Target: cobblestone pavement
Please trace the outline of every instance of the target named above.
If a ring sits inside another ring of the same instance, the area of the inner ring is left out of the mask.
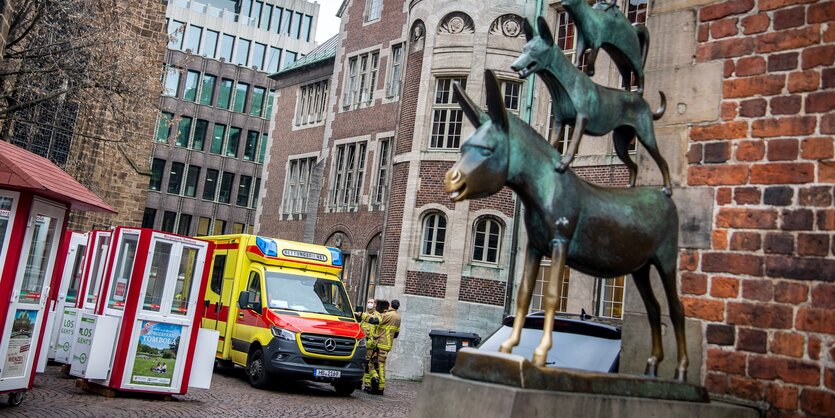
[[[210,390],[190,389],[186,395],[174,396],[174,400],[167,401],[131,398],[110,398],[90,393],[75,387],[75,379],[67,377],[60,371],[60,367],[49,365],[45,373],[36,376],[33,389],[27,392],[24,402],[18,407],[6,406],[6,395],[0,395],[0,417],[241,417],[341,417],[407,417],[420,385],[416,382],[404,381],[387,381],[385,395],[381,397],[357,391],[350,397],[339,397],[329,385],[307,382],[292,382],[266,390],[258,390],[249,386],[241,368],[220,372],[215,372]]]

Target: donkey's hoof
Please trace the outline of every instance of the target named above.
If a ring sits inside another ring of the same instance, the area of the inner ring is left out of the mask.
[[[657,373],[658,361],[655,357],[652,357],[647,360],[647,364],[645,370],[645,375],[648,376],[653,377],[657,377]]]
[[[667,187],[663,187],[661,191],[667,196],[670,197],[672,196],[672,192],[671,188]]]
[[[507,340],[500,344],[499,348],[499,352],[510,354],[511,353],[513,348],[513,347],[517,344],[510,340]]]
[[[681,383],[685,383],[687,379],[687,373],[686,369],[684,369],[678,368],[677,370],[676,368],[674,379],[679,382]]]
[[[568,166],[565,162],[561,162],[556,165],[555,170],[559,173],[564,173],[568,167]]]
[[[541,367],[545,367],[546,365],[546,361],[547,353],[539,353],[535,350],[532,361],[535,366]]]

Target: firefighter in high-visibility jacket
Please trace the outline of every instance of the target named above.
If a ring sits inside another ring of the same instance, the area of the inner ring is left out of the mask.
[[[395,299],[391,301],[390,308],[385,310],[381,315],[380,322],[378,329],[378,337],[376,342],[377,360],[377,365],[376,369],[372,369],[372,379],[377,378],[379,382],[377,391],[372,389],[371,393],[376,394],[383,395],[385,386],[385,368],[387,356],[393,347],[394,339],[398,337],[401,323],[401,317],[397,311],[400,305],[399,301]]]
[[[376,361],[376,343],[379,325],[381,317],[380,313],[375,310],[376,302],[374,298],[369,298],[364,311],[360,313],[355,313],[355,317],[360,323],[361,328],[366,337],[366,353],[365,372],[363,376],[363,390],[369,390],[372,386],[372,370],[374,369]]]

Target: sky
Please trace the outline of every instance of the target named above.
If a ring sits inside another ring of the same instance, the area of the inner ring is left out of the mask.
[[[331,37],[337,34],[339,29],[340,19],[335,16],[343,0],[318,0],[320,4],[319,19],[317,26],[317,31],[315,40],[319,45]]]

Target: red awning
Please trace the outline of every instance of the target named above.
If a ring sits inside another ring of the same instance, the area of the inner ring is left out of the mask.
[[[23,191],[28,191],[66,204],[73,210],[116,213],[115,209],[106,203],[49,160],[32,153],[24,149],[0,140],[0,188],[5,188]]]

